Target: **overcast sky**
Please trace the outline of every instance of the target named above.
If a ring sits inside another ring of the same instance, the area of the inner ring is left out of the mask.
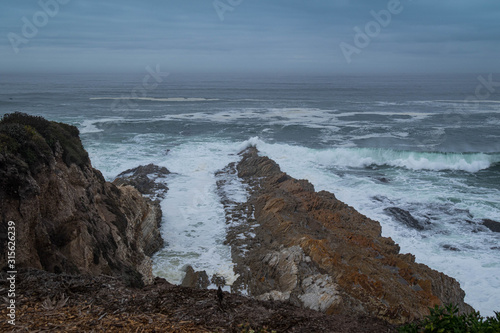
[[[500,73],[500,0],[401,0],[399,6],[393,6],[390,19],[386,14],[391,0],[239,0],[146,0],[140,1],[122,0],[40,0],[50,5],[44,11],[38,1],[2,0],[0,4],[0,72],[142,72],[146,66],[160,64],[163,71],[178,72],[271,72],[309,73],[360,73],[439,72]],[[367,28],[371,36],[360,37],[359,32]],[[381,14],[377,23],[371,11]],[[57,1],[59,9],[53,5]]]

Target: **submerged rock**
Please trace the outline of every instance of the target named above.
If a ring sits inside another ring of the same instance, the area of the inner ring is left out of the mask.
[[[409,227],[420,231],[425,229],[418,220],[413,217],[410,212],[407,211],[397,207],[389,207],[384,209],[384,212],[388,213],[390,215],[398,221],[408,226]]]
[[[248,202],[241,204],[225,205],[228,228],[227,244],[231,245],[235,271],[239,276],[232,287],[232,291],[245,292],[254,297],[265,300],[284,300],[296,305],[332,314],[349,313],[360,318],[364,316],[378,317],[394,324],[409,322],[428,314],[430,306],[456,303],[462,313],[473,309],[463,301],[465,294],[456,280],[417,262],[412,254],[399,254],[399,246],[389,238],[381,237],[381,224],[368,218],[335,198],[333,194],[325,191],[315,192],[313,185],[305,180],[297,180],[282,172],[277,164],[268,158],[259,156],[255,148],[249,148],[243,154],[242,159],[236,167],[239,177],[248,185],[250,196]],[[237,221],[234,216],[246,217],[249,222]],[[238,237],[251,231],[255,237]],[[234,166],[224,169],[230,174]]]
[[[487,219],[483,219],[483,223],[482,224],[492,231],[495,232],[500,232],[500,222],[495,221]]]
[[[100,172],[93,168],[86,152],[82,147],[77,127],[60,123],[50,122],[42,118],[16,113],[5,117],[0,123],[0,146],[4,147],[0,152],[0,206],[2,225],[12,220],[16,228],[16,268],[31,267],[57,273],[79,273],[112,275],[121,277],[131,285],[138,286],[153,282],[152,267],[150,256],[158,247],[151,247],[152,240],[162,242],[158,227],[161,220],[161,210],[146,199],[134,188],[129,186],[117,186],[106,181]],[[0,267],[5,267],[7,263],[6,251],[0,251]],[[6,248],[6,238],[0,238],[0,248]]]

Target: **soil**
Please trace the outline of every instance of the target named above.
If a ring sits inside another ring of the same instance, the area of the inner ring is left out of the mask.
[[[97,276],[57,274],[31,269],[25,269],[18,272],[16,279],[16,325],[12,326],[7,321],[7,311],[5,303],[0,310],[0,332],[29,332],[248,332],[252,330],[262,332],[396,332],[394,326],[375,318],[340,315],[328,315],[311,310],[296,307],[289,303],[273,301],[260,301],[243,296],[224,292],[220,303],[216,290],[202,290],[173,285],[160,278],[156,278],[153,284],[140,289],[128,287],[118,278],[107,276]],[[0,290],[6,296],[6,276],[1,276]]]

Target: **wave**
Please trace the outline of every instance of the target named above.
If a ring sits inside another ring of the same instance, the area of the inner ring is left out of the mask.
[[[242,150],[248,147],[256,147],[265,151],[272,151],[276,149],[307,158],[327,167],[331,166],[355,168],[364,168],[372,166],[384,166],[405,168],[410,170],[453,171],[463,171],[473,173],[492,167],[500,163],[500,153],[486,154],[488,153],[451,153],[429,152],[402,151],[387,149],[361,148],[312,149],[304,147],[295,147],[287,145],[277,144],[268,144],[264,142],[257,137],[253,137],[243,143],[240,147]]]
[[[482,153],[448,153],[426,152],[398,151],[385,149],[352,148],[350,149],[338,149],[331,151],[335,160],[339,161],[341,165],[352,167],[366,167],[374,165],[385,166],[400,167],[413,170],[429,170],[436,171],[449,170],[464,171],[473,173],[488,168],[492,165],[500,161],[500,154],[495,155]]]
[[[473,99],[469,100],[437,100],[436,102],[455,103],[459,104],[482,103],[489,103],[496,104],[500,103],[500,101],[496,100],[484,100]]]
[[[172,97],[170,98],[160,98],[140,97],[127,96],[125,97],[92,97],[88,99],[93,100],[138,100],[147,101],[170,102],[195,102],[214,101],[218,101],[219,99],[197,98]]]
[[[84,120],[78,125],[80,133],[81,134],[85,134],[103,132],[104,130],[97,127],[96,125],[99,124],[106,123],[110,122],[115,123],[119,121],[123,121],[125,119],[121,118],[102,118],[100,119],[88,119]]]

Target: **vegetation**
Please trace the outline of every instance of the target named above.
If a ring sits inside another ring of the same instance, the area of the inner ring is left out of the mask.
[[[58,148],[58,144],[62,149],[62,157],[64,161],[68,166],[74,163],[82,167],[88,160],[88,155],[83,147],[79,138],[79,132],[76,127],[67,124],[48,121],[42,117],[29,115],[24,113],[18,112],[4,115],[0,122],[0,153],[9,154],[20,157],[30,168],[33,171],[41,164],[49,162],[52,155]]]
[[[495,333],[500,332],[500,313],[496,311],[496,317],[483,318],[480,313],[475,311],[469,314],[458,314],[458,306],[450,304],[444,307],[440,307],[430,308],[430,314],[419,322],[403,326],[399,328],[399,332],[404,333],[415,333],[426,332],[449,333],[447,332],[458,333],[466,332],[475,333]]]

